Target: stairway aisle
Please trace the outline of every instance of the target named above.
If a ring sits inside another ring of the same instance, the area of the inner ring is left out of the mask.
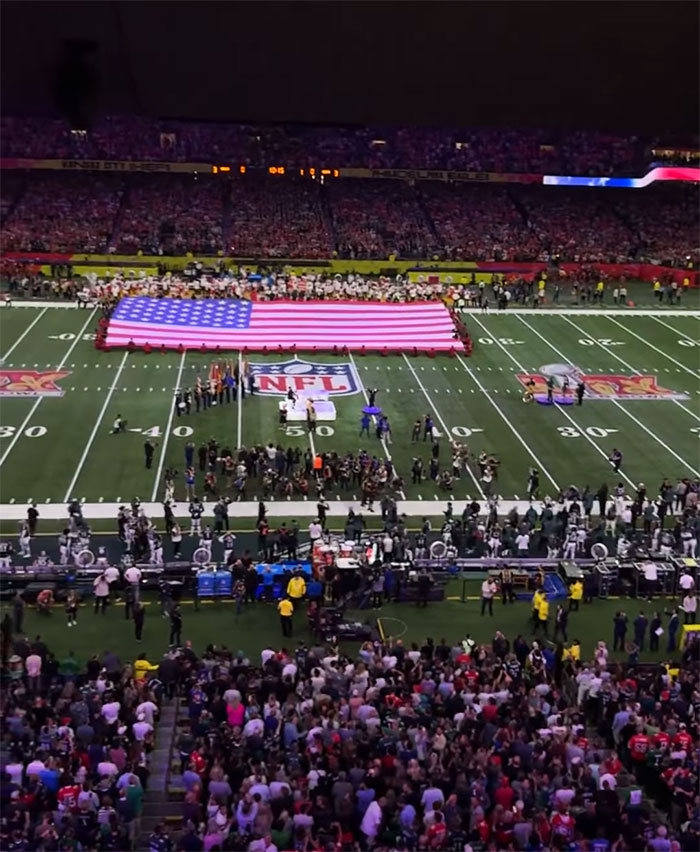
[[[141,825],[141,836],[137,842],[137,849],[148,849],[148,839],[156,824],[163,822],[179,825],[183,807],[180,802],[168,801],[168,788],[173,744],[176,734],[179,706],[179,698],[163,700],[159,721],[156,727],[154,748],[149,757],[149,776],[147,788],[144,795]]]

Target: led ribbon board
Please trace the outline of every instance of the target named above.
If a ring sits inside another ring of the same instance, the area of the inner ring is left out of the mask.
[[[543,185],[560,186],[573,186],[623,188],[643,188],[656,181],[700,182],[700,169],[687,167],[657,167],[648,172],[644,177],[638,178],[591,177],[543,175]]]

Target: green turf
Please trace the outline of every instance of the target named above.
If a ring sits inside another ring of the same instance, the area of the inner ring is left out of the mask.
[[[470,633],[477,642],[490,642],[496,629],[501,629],[512,639],[520,632],[530,639],[529,604],[524,601],[502,607],[499,600],[494,607],[494,617],[481,616],[479,600],[448,600],[420,609],[410,604],[387,604],[379,611],[370,610],[349,612],[348,617],[363,621],[381,618],[386,636],[401,637],[404,642],[422,642],[430,635],[438,642],[443,636],[451,643]],[[40,633],[53,651],[61,658],[71,649],[81,661],[110,648],[126,660],[145,650],[153,660],[163,653],[168,643],[168,621],[160,616],[159,603],[152,601],[148,604],[143,643],[136,643],[133,632],[133,624],[125,620],[123,606],[111,606],[106,616],[94,615],[90,607],[80,607],[78,628],[67,629],[62,608],[56,608],[50,616],[38,615],[27,607],[24,630],[30,637]],[[237,617],[233,602],[201,602],[201,611],[195,612],[191,604],[183,604],[183,640],[191,639],[199,652],[210,642],[227,646],[233,651],[242,650],[257,663],[259,651],[268,645],[294,647],[298,640],[310,641],[303,611],[295,613],[295,637],[283,642],[275,605],[259,603],[248,607]],[[631,600],[599,600],[570,615],[568,637],[581,639],[584,656],[592,654],[595,643],[602,638],[612,647],[612,618],[617,610],[624,609],[632,621],[641,608],[649,617],[654,610],[663,611],[666,601],[642,602]],[[653,654],[647,651],[640,658],[645,661],[667,659],[664,635],[661,651]],[[454,579],[448,586],[447,596],[461,598],[462,582]],[[478,581],[469,581],[469,593],[478,594]],[[623,660],[624,654],[611,654],[611,659]],[[550,630],[552,626],[555,607],[551,607]]]
[[[441,463],[450,464],[448,438],[459,437],[476,455],[482,449],[499,454],[503,464],[494,491],[505,498],[524,497],[529,466],[540,466],[543,495],[573,483],[597,487],[602,480],[614,481],[607,458],[614,445],[625,452],[623,472],[627,486],[643,480],[654,490],[663,475],[674,478],[700,470],[698,444],[700,385],[700,327],[697,315],[644,317],[632,311],[623,317],[492,313],[465,317],[476,346],[471,358],[354,356],[363,386],[380,388],[377,400],[390,419],[393,431],[392,458],[407,481],[405,496],[426,501],[426,514],[434,513],[445,498],[481,497],[480,485],[465,473],[450,494],[440,492],[430,480],[413,487],[409,476],[412,455],[430,458],[427,443],[410,444],[412,420],[431,411],[443,436]],[[213,436],[234,449],[238,440],[238,412],[235,403],[173,420],[166,435],[181,359],[178,354],[97,353],[90,338],[94,325],[86,311],[47,309],[37,321],[37,307],[0,311],[0,354],[9,353],[3,368],[48,371],[63,361],[70,374],[59,382],[66,394],[59,398],[0,398],[0,502],[60,502],[72,495],[91,501],[115,502],[139,495],[144,501],[163,494],[156,475],[164,451],[164,466],[184,467],[184,445],[189,436],[198,444]],[[565,410],[523,404],[516,374],[556,362],[572,362],[589,374],[654,375],[662,387],[687,393],[687,399],[678,403],[668,400],[592,401]],[[336,398],[338,421],[321,428],[314,439],[315,449],[356,450],[360,444],[383,458],[377,438],[358,440],[359,418],[364,399],[359,395]],[[286,434],[278,429],[275,397],[256,397],[243,402],[240,439],[245,445],[272,440],[309,447],[308,435]],[[192,386],[198,372],[206,373],[213,357],[189,352],[185,358],[180,384]],[[149,430],[158,445],[153,470],[145,470],[143,456],[144,430]],[[117,414],[124,416],[135,431],[115,436],[108,434]],[[326,364],[346,359],[320,355],[306,359]],[[255,355],[251,361],[277,361],[277,356]],[[176,497],[184,499],[183,480],[177,479]],[[73,340],[84,327],[87,339]],[[250,488],[248,498],[260,496],[256,488]]]

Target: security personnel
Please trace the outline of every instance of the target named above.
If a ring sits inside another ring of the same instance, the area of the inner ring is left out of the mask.
[[[306,583],[304,578],[301,574],[295,573],[290,579],[286,591],[287,595],[294,604],[301,601],[306,593]]]
[[[545,598],[545,594],[542,588],[537,588],[532,599],[532,610],[533,632],[537,632],[537,626],[539,622],[540,602]]]
[[[538,629],[542,627],[545,638],[548,638],[548,627],[549,603],[545,594],[543,592],[539,599],[538,611],[537,612],[538,619],[535,626],[535,633],[537,633]]]
[[[569,589],[569,611],[579,611],[580,602],[583,597],[583,585],[580,580],[575,580],[571,585]]]
[[[292,637],[292,618],[294,610],[294,607],[292,603],[288,598],[283,598],[279,603],[277,608],[280,616],[280,620],[282,631],[282,635],[285,637]]]
[[[564,650],[564,660],[569,660],[576,662],[580,661],[581,655],[581,643],[579,639],[574,639],[571,646]]]

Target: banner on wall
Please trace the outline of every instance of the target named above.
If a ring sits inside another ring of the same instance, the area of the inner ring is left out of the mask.
[[[61,171],[93,171],[123,173],[127,172],[158,173],[181,173],[210,172],[211,166],[205,163],[161,162],[60,159],[1,158],[0,163],[0,169],[56,170]]]
[[[404,169],[399,168],[393,169],[341,168],[339,177],[358,178],[376,178],[383,179],[433,181],[460,182],[529,183],[542,183],[542,175],[534,174],[513,174],[452,170]]]

